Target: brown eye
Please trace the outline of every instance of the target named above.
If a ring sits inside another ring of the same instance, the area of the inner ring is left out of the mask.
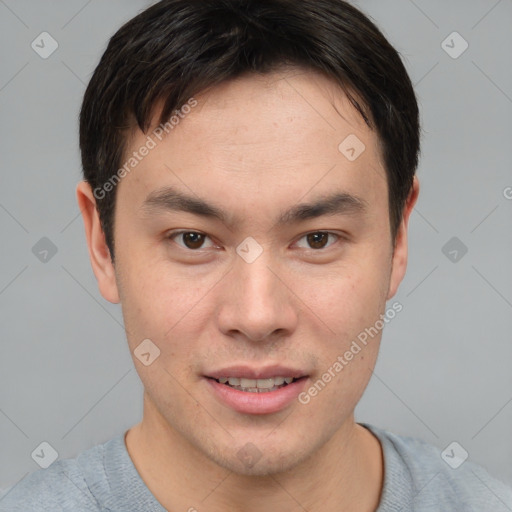
[[[332,243],[328,245],[329,236],[334,236],[340,238],[336,234],[328,232],[313,232],[301,237],[306,239],[308,246],[306,249],[320,250],[325,248],[332,244]]]
[[[328,238],[328,234],[319,232],[320,233],[315,233],[309,234],[307,235],[307,239],[310,246],[315,249],[320,249],[324,247],[327,242]]]
[[[183,240],[186,246],[191,249],[196,249],[200,248],[203,243],[204,239],[204,235],[203,235],[199,233],[191,232],[189,233],[184,233],[183,236]]]
[[[205,234],[197,232],[191,231],[181,231],[169,235],[168,239],[174,239],[182,241],[183,245],[177,242],[180,246],[186,249],[195,250],[200,249],[203,245],[206,238],[208,238]]]

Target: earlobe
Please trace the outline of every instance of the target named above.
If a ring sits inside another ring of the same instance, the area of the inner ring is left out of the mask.
[[[415,176],[411,190],[403,210],[402,219],[397,234],[392,261],[392,268],[388,292],[386,300],[390,299],[395,295],[402,280],[405,275],[407,265],[408,251],[408,239],[407,234],[409,217],[416,203],[419,193],[419,179]]]
[[[120,299],[116,280],[115,271],[110,254],[101,225],[98,213],[96,207],[96,201],[89,183],[85,181],[81,181],[77,186],[76,191],[77,200],[83,219],[88,250],[92,268],[98,282],[100,292],[105,299],[112,303],[119,303]]]

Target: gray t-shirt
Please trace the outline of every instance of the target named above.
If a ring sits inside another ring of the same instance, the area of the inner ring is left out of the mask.
[[[32,472],[16,484],[0,493],[0,512],[98,512],[166,512],[152,494],[139,475],[126,449],[123,434],[81,453],[74,459],[57,460],[50,467]],[[384,485],[380,504],[376,512],[423,512],[427,511],[500,512],[512,512],[512,488],[490,476],[484,468],[467,460],[455,469],[443,460],[439,449],[434,446],[416,438],[400,436],[368,424],[360,423],[376,435],[382,444],[384,456]],[[201,511],[201,503],[194,504],[193,496],[190,505]]]

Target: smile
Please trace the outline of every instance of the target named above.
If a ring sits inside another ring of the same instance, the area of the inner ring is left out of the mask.
[[[298,401],[298,396],[304,389],[309,377],[305,376],[298,378],[280,376],[262,379],[254,379],[231,377],[221,377],[217,378],[207,377],[203,380],[209,385],[208,389],[219,403],[239,413],[250,414],[270,414],[278,412]]]
[[[283,377],[280,376],[263,379],[255,379],[231,377],[225,377],[216,379],[220,384],[224,384],[234,389],[246,392],[257,393],[262,393],[274,391],[290,384],[295,380],[293,377]]]

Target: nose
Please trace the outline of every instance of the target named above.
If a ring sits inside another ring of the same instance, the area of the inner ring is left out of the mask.
[[[226,335],[244,337],[253,342],[275,341],[276,336],[287,337],[296,329],[298,321],[298,309],[297,299],[290,288],[286,273],[272,259],[269,251],[264,251],[256,260],[250,263],[241,258],[235,260],[233,269],[228,273],[223,281],[223,288],[217,313],[218,328]]]

